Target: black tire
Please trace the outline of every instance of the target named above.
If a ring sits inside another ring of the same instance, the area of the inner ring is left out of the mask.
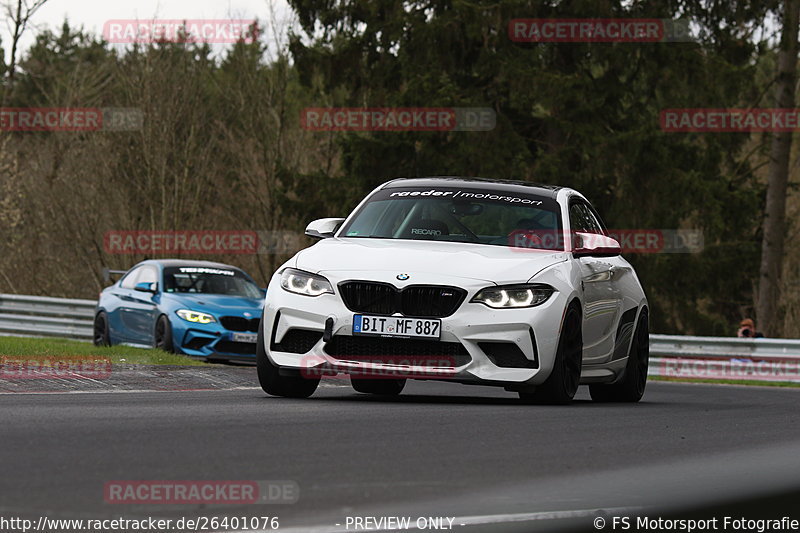
[[[631,345],[624,375],[621,381],[614,384],[596,384],[590,385],[590,394],[593,401],[598,402],[621,402],[634,403],[640,401],[645,391],[649,361],[649,324],[647,312],[643,311],[640,317]]]
[[[175,353],[171,324],[166,315],[161,315],[156,322],[154,340],[154,347],[171,353]]]
[[[307,378],[301,375],[300,370],[284,370],[283,373],[292,373],[297,375],[283,375],[279,368],[270,361],[264,345],[262,330],[259,326],[257,341],[257,371],[260,385],[265,393],[274,396],[293,398],[308,398],[314,393],[318,386],[320,378]]]
[[[351,376],[350,380],[351,384],[355,391],[362,393],[389,396],[395,396],[400,394],[404,388],[406,383],[406,379],[363,379]]]
[[[101,311],[96,316],[94,322],[93,344],[96,346],[110,346],[111,344],[109,331],[108,318],[105,312]]]
[[[540,404],[567,404],[571,402],[580,383],[583,350],[581,313],[577,305],[572,304],[567,310],[562,328],[553,369],[550,375],[544,383],[537,386],[533,392],[519,392],[520,397],[525,403]]]

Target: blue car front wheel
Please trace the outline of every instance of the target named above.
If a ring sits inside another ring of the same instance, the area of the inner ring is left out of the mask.
[[[172,326],[166,315],[161,315],[157,321],[155,331],[155,348],[170,352],[175,352],[172,333]]]
[[[111,342],[110,341],[109,329],[107,316],[105,312],[101,311],[95,316],[93,331],[93,344],[96,346],[110,346]]]

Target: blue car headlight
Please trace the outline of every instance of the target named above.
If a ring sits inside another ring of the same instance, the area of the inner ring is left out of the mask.
[[[548,300],[555,290],[553,287],[543,284],[522,284],[518,285],[513,285],[490,287],[485,288],[479,291],[471,301],[475,303],[481,303],[492,308],[522,308],[533,307],[541,304]]]
[[[317,296],[327,293],[333,294],[334,292],[330,282],[325,278],[321,276],[293,268],[286,268],[281,274],[280,284],[283,289],[289,292],[309,296]]]
[[[194,323],[206,324],[216,322],[216,320],[214,316],[210,314],[191,310],[187,309],[180,309],[176,311],[177,315],[184,320]]]

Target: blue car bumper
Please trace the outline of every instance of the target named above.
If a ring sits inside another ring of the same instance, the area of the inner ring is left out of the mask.
[[[259,317],[248,319],[241,317],[225,317],[221,322],[202,324],[190,323],[178,318],[172,320],[174,349],[189,356],[201,357],[211,359],[234,359],[255,361],[256,345],[255,341],[258,329]]]

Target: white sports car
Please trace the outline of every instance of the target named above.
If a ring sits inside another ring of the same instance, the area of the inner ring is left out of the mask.
[[[281,266],[269,284],[257,346],[258,375],[263,391],[276,396],[307,397],[314,393],[322,376],[348,376],[357,392],[398,395],[408,379],[427,379],[503,387],[532,403],[568,403],[580,384],[588,384],[594,401],[640,401],[646,385],[649,353],[648,303],[633,267],[622,257],[619,243],[606,235],[605,225],[585,197],[573,189],[504,181],[439,177],[393,180],[378,187],[362,201],[347,219],[320,219],[308,225],[305,234],[322,239]]]

